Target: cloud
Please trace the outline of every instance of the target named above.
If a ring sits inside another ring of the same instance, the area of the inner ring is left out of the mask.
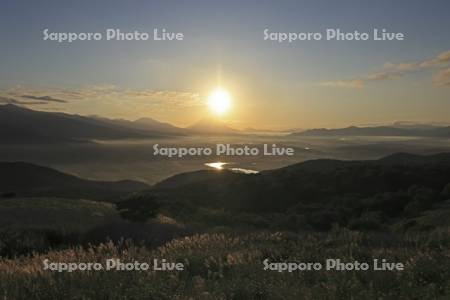
[[[334,87],[353,88],[363,88],[364,86],[364,81],[360,79],[353,79],[349,80],[342,80],[330,81],[322,83],[322,85],[330,87]]]
[[[446,51],[441,53],[435,57],[424,61],[420,63],[420,66],[423,68],[427,68],[436,66],[440,67],[444,67],[446,65],[450,62],[450,51]]]
[[[32,101],[34,102],[23,101],[17,100],[13,98],[4,97],[0,96],[0,103],[2,104],[6,104],[23,105],[37,104],[38,105],[47,104],[47,102],[40,102]]]
[[[381,71],[378,71],[373,73],[369,73],[364,79],[370,81],[377,81],[390,79],[395,78],[399,78],[403,76],[407,73],[412,72],[418,70],[419,66],[417,63],[403,63],[395,64],[388,62],[384,64],[384,65]]]
[[[433,84],[436,86],[450,86],[450,68],[446,68],[448,69],[441,70],[434,75],[433,78]]]
[[[11,104],[32,106],[33,105],[43,105],[53,103],[67,103],[68,101],[64,100],[58,96],[54,96],[54,94],[59,92],[56,90],[41,90],[26,88],[19,86],[7,89],[0,89],[0,98],[2,99],[2,103],[7,103]]]
[[[395,75],[391,73],[387,72],[376,72],[378,73],[374,73],[367,75],[366,80],[371,80],[375,81],[380,80],[385,80],[390,78],[394,76],[398,76],[400,75]]]
[[[23,95],[20,97],[36,100],[43,100],[47,102],[52,102],[67,103],[67,101],[65,100],[54,98],[50,96],[43,96],[27,95]]]
[[[361,76],[351,79],[331,81],[332,82],[326,82],[322,85],[329,86],[362,88],[366,82],[375,81],[380,81],[398,78],[400,78],[414,72],[441,69],[440,71],[433,76],[433,84],[436,86],[449,86],[445,81],[447,69],[442,70],[450,64],[450,51],[445,51],[431,58],[420,61],[399,63],[395,64],[387,61],[380,70]]]
[[[186,91],[139,89],[126,89],[117,87],[113,85],[95,85],[69,89],[59,88],[45,88],[37,89],[20,86],[7,89],[0,89],[0,103],[5,103],[20,105],[32,108],[34,105],[38,105],[44,110],[50,110],[51,107],[61,111],[74,112],[83,114],[90,113],[104,114],[125,117],[133,117],[134,115],[147,114],[154,112],[168,111],[178,111],[182,112],[188,108],[203,106],[204,102],[198,93]]]
[[[395,64],[388,62],[384,64],[383,68],[388,71],[395,72],[407,72],[416,70],[419,66],[417,63],[403,63]]]

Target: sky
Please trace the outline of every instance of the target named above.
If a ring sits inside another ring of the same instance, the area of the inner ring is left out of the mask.
[[[221,118],[238,128],[250,127],[268,129],[304,128],[378,124],[400,121],[450,123],[450,17],[450,2],[446,0],[421,1],[417,0],[378,1],[360,0],[326,1],[322,0],[286,1],[137,1],[45,1],[2,0],[0,12],[0,103],[10,103],[42,110],[131,119],[150,117],[184,127],[211,114],[206,105],[208,95],[218,86],[227,90],[232,98],[232,109]],[[184,33],[184,41],[75,41],[69,44],[43,40],[43,29],[53,32],[104,32],[109,28],[117,28],[124,32],[137,30],[152,33],[155,28]],[[328,28],[338,28],[346,32],[371,32],[375,28],[405,33],[404,41],[295,41],[291,43],[264,40],[264,30],[271,32],[323,32]]]

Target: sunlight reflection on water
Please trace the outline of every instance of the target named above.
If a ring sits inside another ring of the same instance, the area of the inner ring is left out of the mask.
[[[219,162],[212,162],[210,163],[205,163],[206,166],[219,170],[223,170],[225,165],[229,165],[231,163]],[[258,171],[249,169],[239,168],[230,168],[231,171],[237,173],[251,174],[255,174],[259,173]]]
[[[214,162],[210,163],[205,163],[206,166],[210,167],[215,169],[222,170],[224,165],[226,165],[229,163],[221,162]]]

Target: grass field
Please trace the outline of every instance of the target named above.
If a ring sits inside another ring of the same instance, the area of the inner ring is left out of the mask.
[[[312,234],[300,235],[277,233],[263,233],[247,235],[206,234],[177,239],[153,250],[134,246],[126,243],[108,243],[84,249],[79,247],[16,259],[0,259],[0,289],[2,299],[294,299],[450,299],[450,231],[441,230],[426,234],[398,235],[360,233],[337,227],[326,234]],[[266,258],[273,262],[323,262],[328,258],[339,258],[343,261],[369,261],[376,257],[405,264],[405,271],[298,271],[290,273],[264,270],[262,261]],[[133,261],[150,262],[155,257],[184,263],[186,270],[170,272],[154,271],[78,271],[70,273],[43,270],[43,259],[55,262],[103,262],[108,258],[119,258],[125,262]]]
[[[81,231],[89,229],[100,224],[118,219],[119,217],[113,204],[80,199],[51,198],[47,197],[37,197],[33,198],[22,198],[4,199],[0,200],[0,220],[2,227],[27,228],[39,228],[43,229],[50,228],[52,229],[57,228],[61,230],[73,231],[77,230]]]

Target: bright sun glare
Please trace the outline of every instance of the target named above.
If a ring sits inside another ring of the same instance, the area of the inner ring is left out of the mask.
[[[221,115],[225,114],[230,108],[231,104],[231,99],[230,95],[226,90],[219,88],[218,88],[211,93],[208,98],[208,106],[211,111],[216,114]]]

